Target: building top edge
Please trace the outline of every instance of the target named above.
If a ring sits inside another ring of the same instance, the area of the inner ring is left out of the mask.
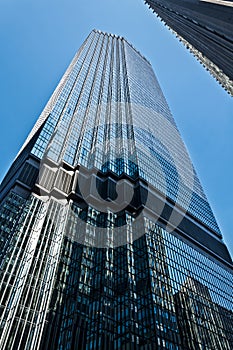
[[[102,31],[103,30],[93,29],[92,32],[93,32],[117,39],[125,42],[136,52],[151,66],[151,64],[149,60],[143,55],[142,55],[140,51],[135,48],[133,44],[129,42],[126,38],[119,35],[106,32]]]

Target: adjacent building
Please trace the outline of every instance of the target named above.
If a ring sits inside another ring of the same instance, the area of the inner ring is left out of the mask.
[[[195,56],[204,66],[232,96],[233,94],[233,70],[232,66],[233,58],[233,2],[222,0],[146,0],[145,2],[159,17],[175,34],[178,38]]]
[[[229,349],[232,342],[232,331],[229,326],[232,321],[232,260],[222,239],[222,235],[150,63],[130,44],[121,37],[93,30],[78,51],[11,166],[0,187],[0,346],[1,350],[18,349],[97,350],[120,349],[125,350],[184,349],[183,344],[194,344],[197,349],[222,350],[220,337],[224,338],[225,349]],[[202,315],[198,316],[197,306],[206,314],[203,327],[199,325]],[[199,331],[204,327],[204,335]],[[194,349],[188,345],[185,349]]]

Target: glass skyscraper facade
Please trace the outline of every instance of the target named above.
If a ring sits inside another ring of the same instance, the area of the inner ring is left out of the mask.
[[[233,31],[233,0],[145,0],[145,2],[174,33],[177,37],[195,56],[204,66],[208,70],[231,95],[233,95]]]
[[[143,350],[166,349],[193,349],[229,350],[233,348],[232,275],[232,261],[224,242],[219,228],[150,63],[130,44],[121,37],[93,30],[78,51],[2,182],[0,189],[0,221],[1,225],[0,248],[0,349],[74,349],[85,350],[106,349]]]

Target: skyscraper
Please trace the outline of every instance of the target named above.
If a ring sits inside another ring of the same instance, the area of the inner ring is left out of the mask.
[[[233,2],[222,0],[144,0],[149,6],[176,35],[179,39],[195,56],[204,66],[232,96],[233,94],[233,30]]]
[[[225,245],[219,228],[150,63],[123,38],[93,30],[78,51],[2,182],[0,190],[1,249],[0,254],[0,349],[77,349],[81,350],[112,349],[193,349],[205,348],[217,350],[220,335],[224,335],[224,349],[230,350],[232,333],[228,326],[232,320],[232,261]],[[196,299],[205,305],[201,309],[209,315],[219,315],[217,321],[209,328],[210,321],[200,326],[201,317],[197,317]],[[183,333],[180,315],[188,315],[185,325],[188,335]]]

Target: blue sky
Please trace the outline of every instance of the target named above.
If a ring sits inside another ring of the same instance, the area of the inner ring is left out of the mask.
[[[42,0],[35,2],[28,0],[2,0],[0,6],[0,43],[1,47],[0,64],[0,87],[1,105],[0,114],[1,118],[0,131],[0,178],[1,180],[8,168],[75,53],[91,30],[95,28],[123,36],[130,42],[151,62],[186,145],[221,229],[223,233],[224,238],[233,256],[232,227],[233,205],[233,183],[232,179],[233,167],[233,100],[172,34],[147,7],[142,0]]]

